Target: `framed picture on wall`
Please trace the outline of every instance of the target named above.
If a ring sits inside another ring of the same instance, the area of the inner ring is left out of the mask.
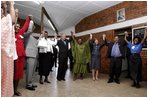
[[[141,26],[143,27],[133,28],[132,31],[132,39],[136,36],[140,37],[141,39],[142,40],[144,36],[145,30],[147,27],[145,26]],[[143,49],[147,49],[147,37],[145,41],[143,44]]]
[[[125,20],[125,8],[121,8],[123,9],[117,10],[117,22],[120,22]]]

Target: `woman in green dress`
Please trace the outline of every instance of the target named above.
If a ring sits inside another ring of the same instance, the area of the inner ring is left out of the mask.
[[[71,43],[72,47],[72,53],[74,60],[74,66],[73,70],[74,76],[73,80],[76,80],[78,75],[80,75],[80,78],[83,79],[84,74],[87,73],[87,63],[91,62],[90,61],[91,55],[90,51],[89,40],[92,39],[92,35],[90,33],[90,37],[86,42],[82,43],[82,39],[78,39],[78,42],[76,41],[74,37],[74,33],[72,32],[71,31],[72,35],[72,39],[73,39]]]

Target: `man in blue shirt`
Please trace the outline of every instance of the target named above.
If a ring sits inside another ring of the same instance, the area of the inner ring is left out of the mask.
[[[118,84],[120,84],[120,82],[119,78],[121,73],[122,63],[122,58],[125,56],[124,45],[123,43],[119,42],[119,38],[120,37],[116,36],[115,35],[114,42],[106,42],[106,44],[108,47],[107,57],[110,58],[111,62],[110,60],[110,68],[109,66],[110,70],[110,71],[108,83],[112,83],[114,81]]]

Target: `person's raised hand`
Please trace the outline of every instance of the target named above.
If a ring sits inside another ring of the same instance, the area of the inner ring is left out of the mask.
[[[19,12],[19,10],[17,9],[15,9],[15,17],[18,18]]]
[[[90,33],[90,39],[92,39],[92,33]]]
[[[125,36],[128,36],[128,32],[126,31],[124,32]]]
[[[71,32],[71,35],[74,36],[75,36],[75,34],[72,30]]]
[[[148,37],[147,36],[147,28],[145,29],[144,38]]]
[[[104,41],[106,37],[106,34],[104,34],[102,35],[103,39]]]
[[[32,20],[33,18],[33,16],[32,15],[28,15],[29,19]]]

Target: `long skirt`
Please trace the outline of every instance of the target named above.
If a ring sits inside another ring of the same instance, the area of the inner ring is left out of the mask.
[[[14,92],[13,89],[13,76],[14,72],[13,74],[14,70],[13,71],[14,67],[13,63],[14,65],[13,58],[14,57],[9,57],[5,51],[1,51],[1,96],[4,97],[12,97]]]
[[[141,73],[142,61],[140,55],[141,54],[132,54],[130,57],[130,71],[132,79],[138,82],[141,80]]]
[[[24,71],[24,70],[25,56],[21,56],[23,57],[17,57],[19,58],[15,61],[14,70],[14,80],[18,80],[23,79]]]
[[[50,72],[51,68],[51,59],[52,55],[49,51],[48,53],[39,53],[39,75],[43,76],[41,75],[45,76],[48,76]]]
[[[75,63],[74,65],[73,72],[74,74],[78,74],[83,73],[83,74],[87,73],[87,63],[86,65],[84,64]]]

